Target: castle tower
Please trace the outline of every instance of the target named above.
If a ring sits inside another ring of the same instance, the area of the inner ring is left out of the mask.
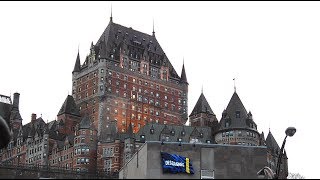
[[[11,127],[13,131],[18,130],[19,130],[22,125],[22,118],[19,111],[19,102],[20,94],[18,93],[14,93],[13,103],[12,106],[10,118]]]
[[[68,95],[60,109],[57,115],[57,119],[59,126],[59,132],[63,134],[74,134],[75,130],[75,126],[80,122],[80,115],[78,107],[77,107],[73,98],[71,95]]]
[[[128,131],[129,123],[132,123],[132,129],[134,134],[148,122],[153,122],[163,124],[175,124],[180,125],[185,124],[188,118],[188,84],[184,66],[183,64],[181,76],[178,75],[157,40],[155,36],[140,32],[136,30],[117,24],[111,18],[108,25],[96,43],[91,43],[89,52],[81,66],[80,59],[78,52],[72,76],[72,94],[79,109],[81,117],[88,113],[98,131],[98,136],[103,135],[107,125],[111,122],[117,122],[117,131],[123,133]]]
[[[266,139],[267,153],[267,159],[268,165],[275,173],[276,171],[277,165],[279,154],[280,156],[280,148],[278,144],[275,139],[270,130],[269,131],[269,132]],[[285,179],[288,175],[288,159],[284,149],[284,154],[282,157],[279,175],[279,179]]]
[[[95,172],[97,164],[97,131],[93,126],[89,116],[84,116],[81,121],[77,126],[75,139],[74,148],[75,151],[73,161],[73,168],[77,169],[81,171]]]
[[[186,74],[185,69],[184,63],[183,61],[182,72],[181,70],[181,74],[180,78],[181,76],[180,82],[184,90],[182,96],[182,108],[183,118],[184,118],[186,122],[188,118],[188,104],[187,106],[188,98],[188,87],[189,83],[188,83]]]
[[[203,93],[204,92],[202,92],[192,112],[189,116],[190,120],[190,125],[193,126],[204,126],[215,127],[218,123],[216,116],[212,110]]]
[[[214,138],[215,136],[215,141],[219,144],[232,144],[243,145],[258,146],[260,143],[260,135],[257,129],[257,124],[253,121],[251,112],[247,113],[247,112],[238,95],[235,91],[226,109],[222,112],[222,117],[219,123],[219,129],[215,133]]]

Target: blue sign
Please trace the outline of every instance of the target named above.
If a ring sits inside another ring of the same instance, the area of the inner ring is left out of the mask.
[[[183,173],[194,174],[194,170],[193,169],[192,164],[190,161],[190,159],[179,155],[166,153],[167,152],[161,152],[162,164],[164,174],[165,173]]]

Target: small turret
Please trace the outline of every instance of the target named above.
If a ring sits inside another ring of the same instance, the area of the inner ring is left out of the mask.
[[[185,71],[184,62],[183,65],[182,69],[180,82],[183,83],[184,83],[188,84],[186,75]]]
[[[78,53],[75,64],[73,72],[80,72],[80,59],[79,50]]]

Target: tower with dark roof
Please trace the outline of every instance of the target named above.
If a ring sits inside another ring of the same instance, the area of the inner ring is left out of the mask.
[[[128,131],[129,123],[132,122],[132,127],[134,134],[148,122],[152,122],[184,125],[188,119],[188,84],[184,64],[182,68],[181,76],[178,75],[153,33],[151,35],[117,24],[113,21],[111,16],[108,25],[105,29],[96,43],[91,43],[89,53],[85,58],[84,62],[80,65],[80,57],[78,52],[72,76],[72,95],[79,109],[81,116],[88,114],[93,121],[93,125],[98,129],[98,136],[102,135],[111,121],[117,122],[117,130],[123,133]]]
[[[74,149],[75,151],[72,166],[75,169],[86,169],[86,171],[91,172],[95,172],[97,168],[97,131],[94,126],[93,127],[92,121],[88,115],[85,115],[81,120],[79,124],[77,125],[74,138],[75,140],[74,145]],[[66,138],[71,138],[67,136]],[[69,136],[71,135],[73,134],[69,134]]]
[[[70,95],[68,95],[65,100],[60,109],[57,115],[57,119],[59,128],[59,132],[63,134],[71,134],[75,132],[75,127],[80,121],[81,116],[80,115],[79,110],[72,96]]]
[[[19,108],[19,104],[20,94],[18,93],[14,93],[13,103],[12,106],[10,118],[11,127],[13,131],[18,130],[19,130],[19,129],[22,125],[22,118],[20,114]]]
[[[215,141],[219,144],[234,144],[241,145],[258,146],[260,143],[260,135],[257,129],[257,125],[253,120],[251,112],[248,113],[238,95],[235,91],[228,104],[227,108],[223,111],[221,119],[219,123],[219,128],[215,133],[214,131]]]
[[[204,92],[202,92],[194,108],[189,116],[190,125],[193,126],[204,126],[213,127],[217,126],[218,121],[217,120],[216,116],[212,110],[203,93]]]
[[[272,134],[270,130],[265,141],[267,148],[268,155],[267,158],[268,165],[275,173],[276,171],[277,165],[279,154],[280,156],[280,148],[277,142]],[[284,149],[284,154],[282,157],[282,162],[280,166],[279,179],[282,179],[287,177],[288,175],[288,159],[285,151]]]

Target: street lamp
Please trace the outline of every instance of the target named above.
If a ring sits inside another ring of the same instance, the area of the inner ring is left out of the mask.
[[[285,132],[286,134],[286,135],[282,144],[282,145],[278,159],[277,165],[275,178],[273,179],[277,179],[279,178],[280,168],[281,161],[283,153],[284,147],[286,142],[286,138],[289,136],[291,137],[295,134],[296,130],[296,128],[292,127],[288,127]]]

